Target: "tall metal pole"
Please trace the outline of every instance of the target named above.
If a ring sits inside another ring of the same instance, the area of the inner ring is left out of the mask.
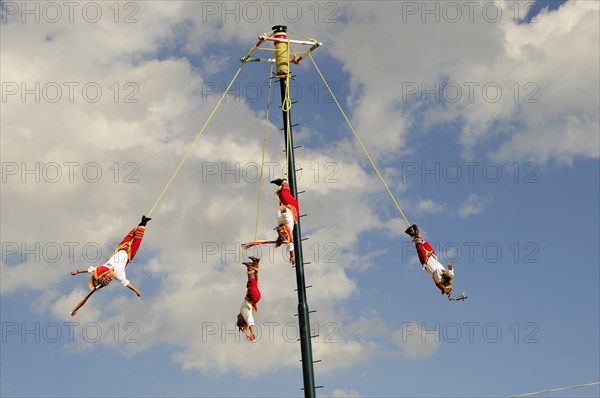
[[[316,397],[315,388],[312,351],[310,329],[309,310],[306,297],[306,287],[304,273],[300,218],[293,231],[293,236],[298,299],[298,310],[304,389],[305,398],[312,398]],[[288,46],[286,42],[275,43],[275,54],[277,67],[276,78],[279,78],[282,103],[282,109],[285,141],[288,164],[287,176],[290,187],[291,194],[298,200],[296,177],[294,149],[290,108],[288,92],[289,60]],[[274,38],[287,39],[287,26],[274,26]]]

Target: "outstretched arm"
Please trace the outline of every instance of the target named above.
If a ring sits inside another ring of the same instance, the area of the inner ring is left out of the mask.
[[[130,282],[127,286],[127,288],[131,289],[138,297],[141,297],[141,292]]]
[[[88,269],[86,268],[84,269],[78,269],[71,272],[71,275],[76,275],[82,273],[88,273]]]
[[[75,316],[77,311],[84,305],[91,296],[94,293],[102,287],[95,286],[97,287],[95,288],[88,293],[85,298],[80,301],[74,309],[70,312],[71,316]]]

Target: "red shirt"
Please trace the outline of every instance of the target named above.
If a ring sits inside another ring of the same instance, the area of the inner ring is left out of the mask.
[[[424,241],[423,243],[417,243],[416,246],[417,253],[419,257],[419,259],[422,265],[426,264],[428,260],[431,255],[435,254],[434,250],[428,242]]]

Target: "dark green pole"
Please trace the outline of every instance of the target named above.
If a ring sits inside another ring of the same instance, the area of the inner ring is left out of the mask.
[[[308,304],[307,304],[303,257],[300,219],[293,230],[293,236],[298,299],[298,311],[300,334],[301,353],[304,385],[304,396],[307,398],[315,398],[315,388],[310,325]],[[286,154],[288,161],[288,165],[287,176],[290,187],[291,194],[299,201],[296,179],[295,160],[290,107],[291,104],[286,104],[286,94],[288,91],[288,84],[286,76],[276,76],[279,77],[282,102],[282,108]],[[286,38],[287,26],[274,26],[275,37]],[[288,54],[283,48],[281,57],[285,56],[285,64],[287,64]]]

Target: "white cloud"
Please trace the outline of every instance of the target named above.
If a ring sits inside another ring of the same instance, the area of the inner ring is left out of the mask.
[[[358,391],[354,390],[349,390],[335,389],[332,393],[332,397],[335,398],[361,398],[363,397]]]
[[[31,260],[20,264],[12,266],[6,266],[4,263],[0,265],[0,272],[2,276],[1,285],[1,289],[2,293],[13,293],[23,289],[43,290],[48,286],[54,285],[60,281],[63,277],[59,272],[50,265],[40,260],[31,262]],[[3,256],[12,257],[9,253],[3,253]],[[5,241],[4,244],[11,243]]]
[[[458,210],[458,215],[463,218],[475,215],[481,214],[486,206],[492,201],[491,197],[485,197],[478,195],[472,192],[461,205]]]
[[[362,254],[352,252],[348,253],[341,253],[340,261],[344,263],[349,268],[355,269],[360,271],[364,271],[377,264],[377,260],[382,256],[390,251],[387,249],[381,249],[379,250],[374,250],[365,255],[360,255]]]
[[[390,236],[397,237],[403,236],[404,231],[407,227],[407,225],[403,218],[398,217],[396,218],[391,218],[386,221],[382,223],[382,228],[385,228],[386,233]]]
[[[368,314],[360,316],[350,324],[344,326],[344,331],[347,336],[354,338],[366,337],[370,339],[373,339],[385,337],[390,334],[390,327],[385,319],[377,312],[374,311]]]
[[[501,61],[482,69],[481,78],[496,82],[502,86],[510,88],[510,82],[517,83],[520,92],[505,90],[507,99],[497,106],[482,105],[464,111],[468,121],[463,133],[463,142],[468,146],[476,142],[480,133],[495,134],[492,123],[520,123],[519,127],[507,129],[502,133],[508,137],[491,156],[496,159],[527,158],[542,162],[555,158],[560,161],[570,161],[577,156],[597,158],[599,154],[597,142],[600,126],[598,122],[599,86],[597,70],[598,48],[597,44],[598,32],[597,18],[599,7],[598,2],[570,1],[562,5],[557,12],[539,14],[537,23],[516,25],[511,23],[503,24],[501,29],[504,45],[504,53]],[[496,109],[491,115],[482,111],[486,108]]]
[[[444,204],[439,204],[430,199],[423,199],[418,202],[413,210],[415,215],[419,215],[436,214],[444,211],[445,209]]]
[[[412,359],[422,359],[430,357],[439,349],[440,345],[438,333],[437,331],[429,331],[421,327],[421,325],[416,322],[404,322],[399,330],[393,336],[395,342],[401,349],[402,354],[406,357]]]
[[[501,160],[524,159],[541,162],[554,159],[567,163],[578,157],[598,158],[600,152],[598,138],[599,125],[598,29],[597,18],[600,3],[587,1],[569,1],[553,12],[541,11],[535,23],[518,24],[514,21],[511,2],[495,2],[502,15],[497,21],[476,11],[471,22],[466,6],[461,9],[462,19],[450,23],[441,11],[435,24],[436,13],[423,14],[425,3],[417,6],[416,13],[408,12],[405,2],[354,2],[343,5],[344,15],[353,23],[338,25],[324,31],[324,39],[335,44],[326,50],[342,60],[356,90],[350,102],[353,109],[355,122],[368,145],[377,156],[394,153],[398,156],[398,149],[411,150],[419,147],[421,130],[407,137],[407,130],[414,126],[416,117],[422,113],[425,128],[460,123],[460,138],[466,157],[470,157],[477,146],[487,144],[491,139],[500,141],[489,154],[489,158]],[[442,91],[439,97],[424,92],[449,81],[454,90]],[[373,33],[373,26],[377,27],[377,47],[363,39]],[[499,86],[502,95],[495,101],[495,91]],[[458,99],[454,100],[456,86],[460,89]]]

